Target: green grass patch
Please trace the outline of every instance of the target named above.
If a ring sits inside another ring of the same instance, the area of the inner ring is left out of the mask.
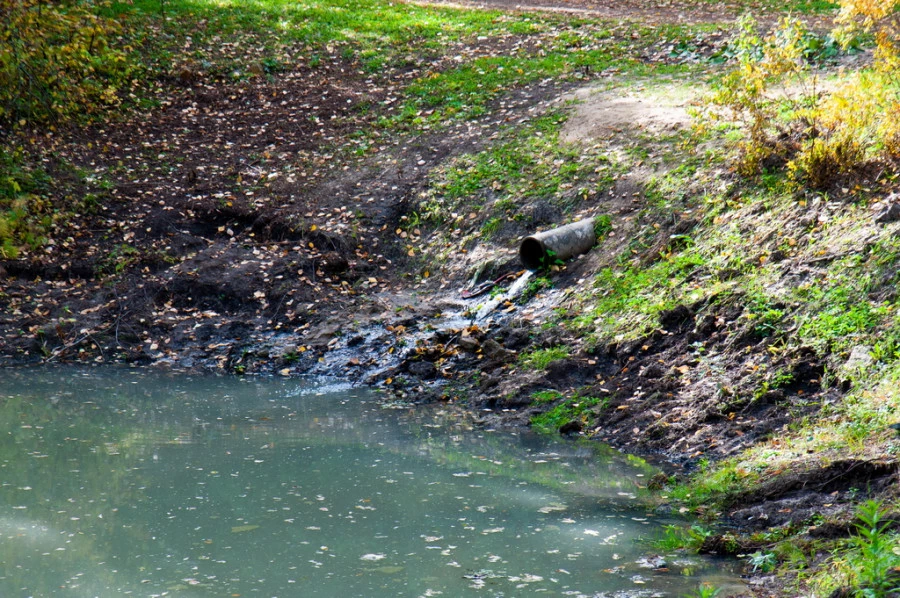
[[[768,337],[773,335],[781,330],[781,322],[785,315],[785,310],[777,307],[771,295],[760,291],[750,293],[744,298],[747,311],[747,317],[752,319],[754,332],[760,337]]]
[[[651,541],[653,548],[661,552],[671,552],[681,550],[686,550],[695,552],[701,547],[703,543],[713,532],[709,529],[700,525],[689,526],[673,524],[669,524],[663,527],[662,536]]]
[[[439,49],[441,44],[456,41],[471,36],[513,31],[523,33],[535,30],[541,27],[523,16],[509,17],[493,11],[468,11],[450,8],[426,7],[375,0],[315,0],[299,3],[288,0],[146,0],[135,0],[132,7],[139,13],[153,18],[166,17],[165,26],[173,33],[188,31],[195,22],[203,21],[203,28],[193,30],[192,38],[196,40],[214,36],[262,34],[268,39],[304,43],[319,47],[334,43],[351,42],[360,50],[404,49],[413,46],[430,45]],[[130,12],[126,5],[118,3],[114,10],[120,13]]]
[[[612,230],[612,220],[610,216],[606,214],[595,216],[594,221],[594,232],[598,242],[602,241]]]
[[[693,506],[711,507],[718,506],[723,502],[727,503],[730,497],[750,489],[759,482],[763,473],[768,471],[769,465],[766,458],[772,458],[774,454],[767,454],[761,450],[748,461],[737,458],[727,459],[714,465],[701,458],[698,471],[692,475],[688,482],[674,486],[668,494],[671,499]]]
[[[555,390],[545,390],[536,392],[532,395],[533,403],[537,405],[551,403],[563,398],[563,394]]]
[[[545,79],[580,79],[612,67],[636,76],[691,67],[649,64],[638,58],[642,48],[656,45],[661,39],[691,38],[699,28],[672,26],[651,29],[634,24],[570,19],[550,15],[518,14],[395,3],[379,0],[313,0],[301,3],[284,0],[229,1],[197,0],[136,0],[132,6],[116,2],[108,11],[135,24],[132,42],[160,72],[170,72],[177,65],[190,63],[207,75],[232,80],[253,76],[261,71],[269,75],[301,66],[315,67],[338,57],[376,79],[401,69],[407,74],[397,93],[400,101],[382,106],[386,127],[407,127],[484,114],[488,103],[511,89]]]
[[[523,368],[534,370],[544,370],[553,362],[562,360],[568,358],[570,353],[568,347],[562,345],[544,349],[538,349],[521,355],[519,359],[519,363]]]
[[[893,312],[893,307],[887,302],[872,298],[872,294],[883,286],[882,279],[885,271],[897,263],[884,257],[867,259],[861,255],[855,255],[837,262],[830,267],[828,278],[795,288],[793,295],[805,304],[804,315],[800,317],[797,333],[800,340],[822,353],[847,351],[854,345],[869,342],[869,335]]]
[[[559,132],[566,119],[565,115],[555,112],[537,118],[521,126],[504,130],[495,145],[479,152],[458,157],[433,175],[431,186],[421,206],[421,213],[433,224],[455,221],[454,214],[470,206],[476,197],[490,203],[484,218],[482,232],[486,235],[494,225],[499,227],[500,221],[494,219],[527,220],[531,217],[523,208],[533,200],[542,199],[557,205],[564,210],[581,204],[584,200],[608,189],[620,169],[599,147],[587,149],[559,142]],[[600,217],[597,224],[601,234],[607,234],[612,225],[608,217]]]
[[[732,5],[740,9],[742,8],[741,12],[757,11],[764,7],[767,10],[780,12],[784,14],[826,14],[835,12],[839,7],[838,3],[827,0],[791,0],[786,2],[782,2],[774,0],[764,0],[761,2],[754,0],[739,0]],[[719,4],[718,0],[693,0],[695,4],[701,6],[705,4]]]
[[[553,288],[553,283],[551,279],[543,276],[537,276],[528,281],[517,301],[520,304],[525,304],[536,296],[540,291]]]
[[[848,540],[836,542],[831,557],[824,567],[815,572],[808,586],[815,591],[815,595],[828,595],[838,588],[849,589],[852,596],[875,597],[889,596],[895,593],[898,587],[894,573],[900,565],[900,535],[889,530],[893,524],[891,506],[874,500],[868,500],[857,507],[855,530]]]
[[[607,335],[628,331],[629,334],[638,334],[653,324],[655,318],[662,311],[674,307],[683,297],[682,279],[697,267],[704,264],[705,260],[699,253],[687,251],[655,263],[648,267],[605,268],[597,274],[592,295],[585,299],[593,304],[584,314],[571,320],[572,328],[592,328]]]
[[[573,421],[587,422],[589,415],[605,408],[608,403],[608,399],[595,397],[582,397],[576,396],[563,401],[548,411],[531,417],[531,426],[536,430],[550,433],[558,431],[561,426]]]
[[[481,229],[482,237],[487,240],[494,236],[495,233],[498,232],[503,222],[500,217],[493,217],[483,222]]]

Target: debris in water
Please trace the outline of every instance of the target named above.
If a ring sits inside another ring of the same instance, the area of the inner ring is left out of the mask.
[[[232,533],[239,533],[248,532],[256,529],[260,527],[259,525],[240,525],[238,526],[234,526],[230,529]]]
[[[382,553],[368,553],[361,556],[359,560],[368,561],[378,561],[386,558],[386,555]]]
[[[557,511],[564,511],[568,508],[565,504],[561,503],[552,503],[538,509],[538,512],[543,513],[549,513]]]

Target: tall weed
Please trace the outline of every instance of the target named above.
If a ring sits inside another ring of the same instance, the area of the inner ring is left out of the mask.
[[[856,533],[850,542],[858,551],[850,563],[856,574],[858,595],[875,598],[885,596],[890,592],[900,591],[900,581],[895,571],[900,563],[900,557],[893,551],[897,546],[895,539],[887,533],[893,521],[886,519],[887,513],[882,504],[874,500],[870,500],[860,506],[857,514],[860,522],[856,525]]]

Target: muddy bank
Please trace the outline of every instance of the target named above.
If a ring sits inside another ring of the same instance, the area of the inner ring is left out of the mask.
[[[654,171],[638,169],[615,179],[609,191],[588,199],[585,211],[613,214],[615,234],[593,253],[550,275],[554,286],[521,303],[506,303],[482,320],[474,318],[484,298],[462,300],[461,290],[520,271],[514,244],[522,235],[561,223],[566,216],[558,207],[539,201],[520,209],[528,218],[508,221],[497,240],[462,251],[444,265],[429,264],[419,247],[430,231],[411,222],[431,171],[456,156],[485,147],[506,123],[529,118],[567,100],[566,88],[545,82],[517,91],[497,103],[485,118],[456,123],[441,133],[386,138],[370,157],[358,158],[334,142],[376,117],[364,109],[388,91],[361,77],[336,53],[314,72],[301,71],[273,82],[248,82],[224,87],[198,73],[173,81],[170,98],[152,118],[45,138],[31,149],[61,174],[75,162],[93,173],[58,180],[95,199],[81,221],[60,222],[46,247],[21,259],[0,261],[5,282],[0,297],[0,360],[9,365],[56,361],[118,362],[240,374],[325,375],[383,387],[402,399],[451,401],[473,410],[485,425],[529,425],[530,418],[555,404],[535,404],[534,393],[551,390],[603,399],[592,411],[560,427],[638,453],[652,455],[688,472],[702,459],[719,459],[779,433],[793,416],[813,413],[836,392],[817,390],[823,367],[813,354],[768,355],[764,336],[742,322],[742,298],[682,306],[663,312],[653,333],[628,342],[591,341],[559,324],[573,304],[566,295],[580,288],[638,227],[657,226],[640,259],[654,259],[672,235],[682,235],[696,223],[689,218],[641,216],[645,181]],[[683,103],[629,102],[586,94],[581,120],[566,126],[568,137],[628,138],[621,128],[643,107],[651,112],[645,132],[676,129],[686,121]],[[557,346],[571,347],[569,355],[539,370],[523,367],[520,356]],[[790,371],[791,383],[758,394],[760,365]],[[218,151],[191,152],[194,142]],[[404,79],[411,73],[397,70],[387,76]],[[92,137],[104,139],[81,154]],[[296,153],[307,157],[298,169]]]

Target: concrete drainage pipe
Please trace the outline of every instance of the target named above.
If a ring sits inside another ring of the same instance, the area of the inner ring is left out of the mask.
[[[522,264],[529,270],[537,270],[550,266],[557,260],[565,260],[589,251],[594,245],[597,239],[594,229],[594,219],[590,218],[529,236],[522,240],[519,250],[519,257]]]

